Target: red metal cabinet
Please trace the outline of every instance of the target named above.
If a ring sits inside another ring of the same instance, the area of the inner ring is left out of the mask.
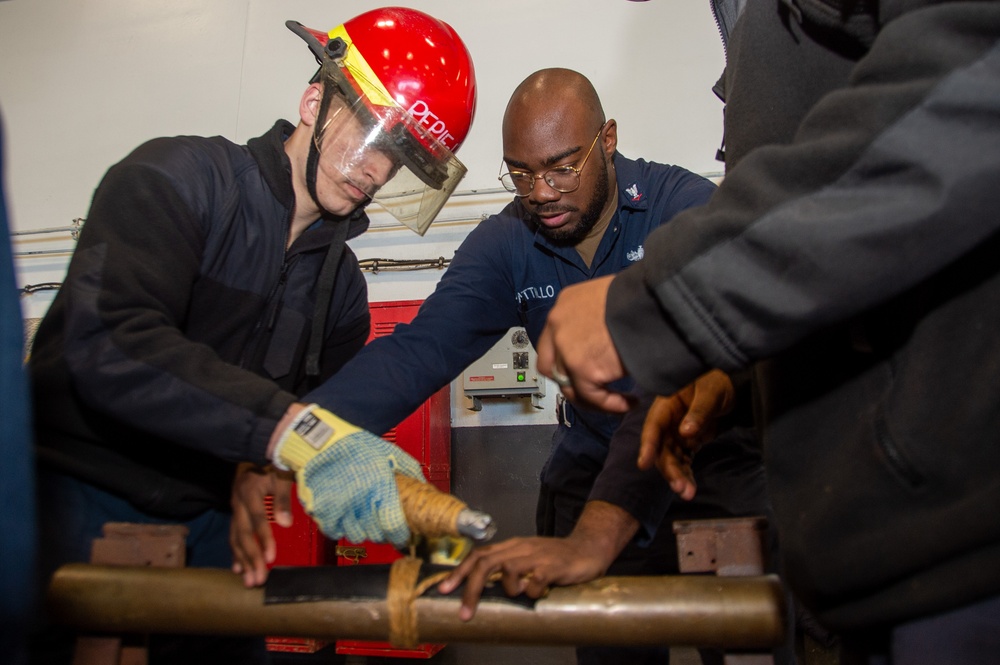
[[[392,562],[402,555],[390,545],[369,543],[334,542],[324,537],[295,500],[293,504],[294,525],[288,529],[273,527],[277,546],[277,558],[274,565],[358,565]],[[443,491],[450,491],[450,469],[451,465],[450,386],[445,386],[395,428],[384,435],[418,460],[428,480]],[[410,321],[416,315],[422,300],[370,303],[372,331],[368,341],[377,337],[390,334],[397,323]],[[424,644],[412,649],[397,649],[388,643],[351,640],[339,640],[336,644],[336,653],[417,658],[430,658],[445,645]],[[268,649],[275,651],[312,653],[328,645],[325,641],[302,638],[267,637]]]

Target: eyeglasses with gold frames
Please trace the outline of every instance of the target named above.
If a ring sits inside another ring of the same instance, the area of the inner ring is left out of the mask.
[[[506,190],[521,198],[529,196],[537,179],[543,179],[548,186],[561,193],[567,193],[575,191],[580,185],[580,175],[606,125],[602,125],[583,160],[578,167],[568,165],[555,167],[537,175],[533,172],[513,171],[501,174],[498,178]]]

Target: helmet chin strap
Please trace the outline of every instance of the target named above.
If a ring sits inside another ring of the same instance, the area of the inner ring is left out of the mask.
[[[320,153],[317,145],[320,141],[320,129],[322,120],[326,118],[336,86],[332,84],[330,75],[322,76],[324,68],[337,65],[326,64],[316,75],[324,81],[321,103],[314,125],[313,138],[310,142],[306,168],[306,176],[307,190],[314,201],[321,210],[325,210],[319,199],[317,189],[317,179],[318,165]]]
[[[306,175],[307,190],[314,201],[321,210],[324,209],[318,197],[316,181],[318,168],[319,154],[314,141],[310,141],[308,159],[307,157]]]

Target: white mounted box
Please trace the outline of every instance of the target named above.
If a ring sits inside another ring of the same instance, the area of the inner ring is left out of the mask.
[[[535,407],[541,409],[540,400],[545,394],[545,380],[536,371],[536,353],[523,327],[513,327],[485,354],[466,369],[463,375],[463,389],[466,396],[472,399],[473,404],[472,409],[477,411],[481,409],[481,398],[491,396],[530,396]]]

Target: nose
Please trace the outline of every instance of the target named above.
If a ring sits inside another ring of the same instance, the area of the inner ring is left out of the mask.
[[[396,168],[394,160],[384,153],[377,150],[366,150],[361,165],[362,172],[367,180],[371,182],[376,190],[385,184],[394,175]]]
[[[562,193],[552,187],[548,184],[543,176],[536,175],[532,189],[527,197],[532,204],[540,204],[557,200],[562,196]]]

